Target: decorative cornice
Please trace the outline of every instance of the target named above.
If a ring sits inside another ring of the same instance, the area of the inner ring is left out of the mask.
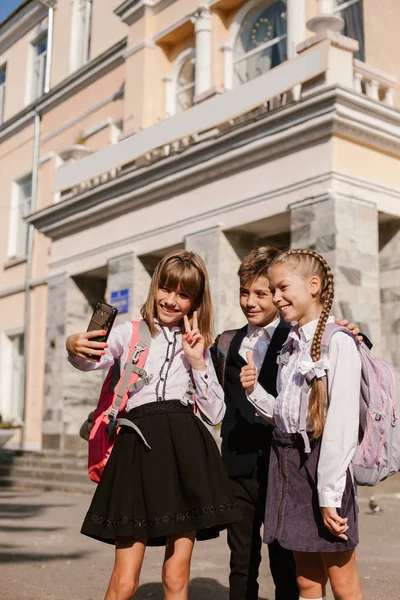
[[[123,54],[126,47],[126,37],[102,54],[83,66],[50,90],[50,91],[3,123],[0,127],[0,143],[28,125],[33,121],[36,111],[42,114],[49,111],[112,70],[123,64]]]
[[[123,56],[125,60],[129,57],[141,50],[145,48],[149,48],[152,49],[156,48],[156,43],[150,40],[145,40],[130,48],[126,49],[124,53],[123,52]]]
[[[0,54],[1,54],[29,31],[33,29],[37,23],[47,16],[48,10],[42,3],[35,0],[30,0],[19,7],[6,19],[0,24]]]
[[[363,110],[364,122],[357,125],[343,117],[343,105],[353,102],[353,108],[357,108],[364,99],[349,91],[334,87],[315,94],[300,102],[283,107],[278,111],[255,115],[252,121],[233,123],[223,132],[215,131],[213,137],[178,148],[176,153],[171,152],[166,158],[146,156],[141,167],[134,164],[128,169],[114,173],[111,178],[99,178],[98,185],[87,188],[85,192],[64,200],[29,217],[28,222],[32,223],[42,232],[55,239],[84,228],[89,216],[92,223],[105,221],[149,202],[156,202],[170,195],[177,194],[203,182],[206,175],[208,181],[216,177],[220,178],[259,161],[266,161],[279,154],[293,152],[307,144],[316,143],[321,140],[339,134],[385,151],[389,148],[400,157],[400,133],[390,136],[384,131],[378,131],[375,121],[369,122]],[[400,127],[400,113],[391,110],[393,120],[397,119]],[[378,104],[366,100],[372,112]]]
[[[156,0],[125,0],[121,5],[114,10],[114,13],[125,23],[130,26],[143,16],[147,10],[151,9],[156,3]]]

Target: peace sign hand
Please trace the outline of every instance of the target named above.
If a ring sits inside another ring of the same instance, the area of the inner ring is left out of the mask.
[[[255,365],[253,361],[253,355],[251,351],[246,351],[246,358],[248,364],[242,367],[240,375],[240,380],[244,389],[249,393],[253,393],[256,387],[258,381],[257,370]]]
[[[198,328],[198,318],[197,311],[194,311],[192,319],[192,326],[191,326],[188,318],[185,314],[184,319],[185,333],[182,339],[182,346],[185,354],[192,368],[196,370],[206,370],[206,365],[204,359],[204,352],[205,346],[204,339]]]

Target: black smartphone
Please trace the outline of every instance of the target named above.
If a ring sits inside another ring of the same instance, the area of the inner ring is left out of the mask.
[[[102,301],[98,301],[95,306],[94,311],[88,326],[87,331],[103,330],[107,331],[105,335],[99,336],[92,338],[92,341],[102,342],[106,342],[118,312],[118,309]],[[87,355],[91,358],[99,361],[100,357],[93,355]]]

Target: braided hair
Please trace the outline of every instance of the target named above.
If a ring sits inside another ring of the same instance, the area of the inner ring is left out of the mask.
[[[322,337],[329,317],[333,302],[334,294],[334,278],[330,267],[321,255],[313,250],[305,249],[297,249],[287,251],[278,256],[270,268],[278,264],[286,263],[295,272],[305,277],[319,276],[321,283],[321,288],[318,295],[318,300],[322,306],[322,310],[313,339],[311,351],[311,357],[313,362],[317,362],[321,356],[321,347]],[[322,379],[315,377],[312,382],[309,403],[309,407],[308,418],[313,427],[315,439],[319,438],[322,434],[325,422],[327,405],[326,390],[324,385]]]

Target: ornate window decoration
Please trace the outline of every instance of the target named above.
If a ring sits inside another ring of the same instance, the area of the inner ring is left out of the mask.
[[[191,107],[193,103],[195,80],[195,65],[194,52],[191,51],[187,56],[180,64],[179,72],[177,72],[175,86],[175,114],[179,113]]]
[[[230,81],[226,87],[236,87],[249,81],[275,67],[287,59],[286,42],[286,0],[277,0],[267,3],[253,0],[239,12],[231,28],[230,36],[231,44],[224,49],[233,52]]]
[[[336,0],[336,7],[334,12],[344,20],[345,24],[344,28],[342,32],[345,36],[355,39],[359,42],[359,50],[355,55],[355,57],[362,61],[365,61],[364,25],[363,10],[363,0]]]
[[[176,58],[171,75],[165,76],[163,79],[165,83],[165,113],[166,117],[182,112],[192,106],[195,89],[195,48],[189,48],[184,51]]]
[[[47,30],[33,45],[33,77],[32,96],[32,100],[40,97],[44,93],[46,80],[46,72],[48,43],[47,34]]]

